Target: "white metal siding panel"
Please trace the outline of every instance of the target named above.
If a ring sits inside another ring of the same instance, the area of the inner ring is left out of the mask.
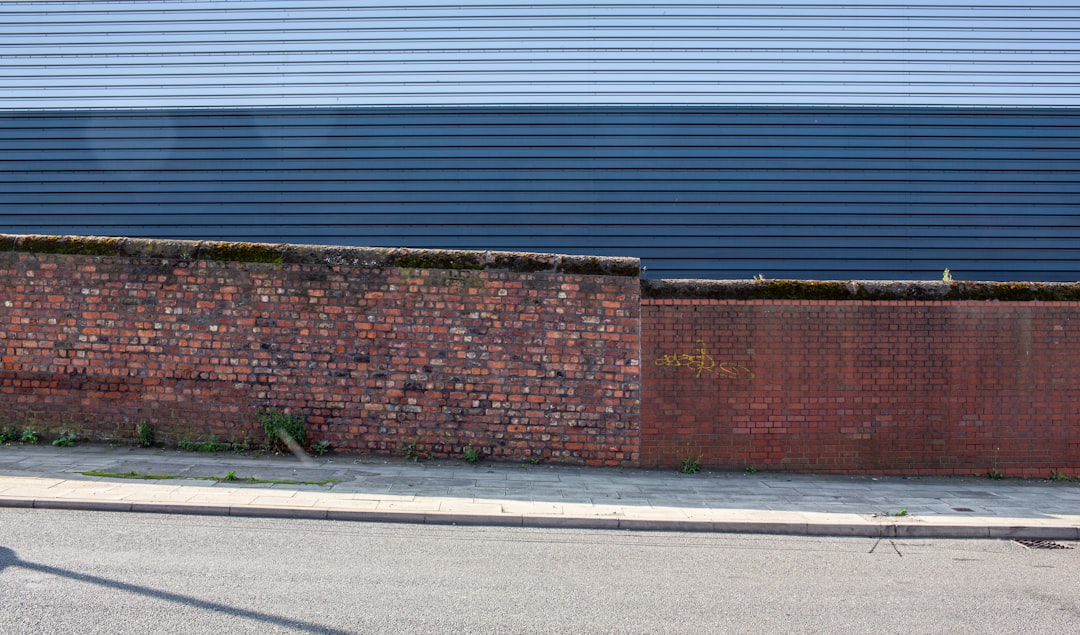
[[[195,0],[154,2],[0,2],[0,109],[215,107],[660,104],[1071,106],[1080,105],[1080,4],[1046,0],[1032,6],[997,0],[959,2],[866,0],[855,5],[814,0],[655,3],[635,1],[513,4],[478,0],[465,4],[435,0],[399,0],[393,4],[340,1]]]

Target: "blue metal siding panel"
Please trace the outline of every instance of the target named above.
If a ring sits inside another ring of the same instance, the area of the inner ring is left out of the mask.
[[[965,279],[1080,280],[1080,110],[854,108],[565,108],[73,111],[0,113],[0,231],[258,240],[337,244],[519,250],[642,256],[652,277],[687,277],[936,278],[946,266]]]
[[[509,4],[499,1],[398,0],[391,4],[326,0],[303,2],[279,0],[191,0],[152,2],[0,2],[0,109],[84,108],[504,105],[718,105],[722,104],[817,105],[1074,106],[1080,97],[1080,4],[1045,0],[1033,6],[996,0],[937,1],[864,0],[856,5],[818,0],[657,3],[653,0],[606,0],[585,5],[554,3]]]

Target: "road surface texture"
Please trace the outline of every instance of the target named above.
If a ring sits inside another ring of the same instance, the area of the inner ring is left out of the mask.
[[[1067,633],[1080,631],[1080,544],[1058,541],[1042,545],[1074,548],[1031,548],[1012,541],[793,537],[665,532],[406,525],[309,520],[132,514],[35,509],[3,509],[0,520],[0,632],[7,633],[659,633],[774,632]]]

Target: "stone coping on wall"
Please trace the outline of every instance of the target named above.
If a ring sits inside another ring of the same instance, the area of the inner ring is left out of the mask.
[[[746,280],[642,280],[642,299],[763,300],[885,301],[892,300],[957,301],[1080,301],[1080,283],[1034,282],[912,281],[824,281],[765,279]]]
[[[529,273],[534,272],[631,277],[640,277],[640,260],[636,258],[563,255],[540,253],[308,245],[299,244],[177,240],[115,237],[28,235],[0,234],[0,251],[97,256],[109,256],[174,259],[184,261],[200,260],[300,264],[344,265],[371,268],[408,268],[503,271]]]

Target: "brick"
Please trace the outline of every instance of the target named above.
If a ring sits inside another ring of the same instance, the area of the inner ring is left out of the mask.
[[[151,419],[163,438],[210,436],[238,439],[257,432],[256,407],[275,404],[309,414],[309,424],[340,449],[394,453],[407,441],[438,456],[457,456],[469,442],[485,453],[509,460],[533,455],[575,463],[636,464],[641,379],[636,367],[621,362],[640,346],[640,323],[612,316],[634,316],[639,310],[639,285],[633,278],[513,272],[409,270],[311,265],[266,265],[211,261],[161,263],[161,259],[103,258],[0,252],[0,269],[20,285],[0,303],[0,389],[10,423],[33,420],[45,431],[78,422],[78,433],[94,438],[133,433],[133,422]],[[584,432],[568,447],[555,448],[569,420]],[[612,444],[631,448],[613,459]],[[617,445],[606,441],[612,428],[619,431]]]
[[[708,465],[736,470],[753,463],[758,468],[849,473],[983,474],[995,460],[1015,476],[1046,476],[1053,469],[1080,473],[1080,454],[1071,443],[1080,437],[1080,350],[1064,344],[1075,340],[1080,303],[932,302],[872,302],[645,300],[642,307],[642,465],[676,466],[689,447],[704,454]],[[699,359],[702,351],[718,363],[738,363],[753,371],[754,379],[739,383],[727,381]]]

